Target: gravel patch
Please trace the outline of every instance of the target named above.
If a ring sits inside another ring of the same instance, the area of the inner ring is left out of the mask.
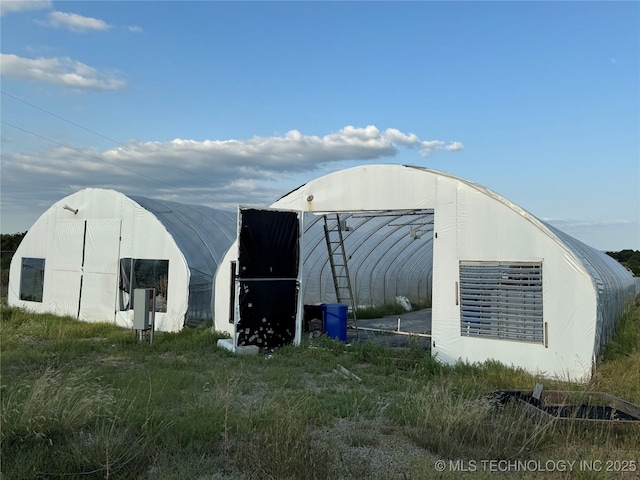
[[[329,448],[333,453],[334,461],[331,466],[331,472],[337,480],[344,480],[357,478],[378,479],[400,479],[411,478],[411,465],[416,462],[423,462],[425,456],[432,456],[429,452],[411,442],[406,436],[401,428],[387,423],[382,419],[339,419],[331,426],[314,429],[311,433],[314,445],[320,448]]]

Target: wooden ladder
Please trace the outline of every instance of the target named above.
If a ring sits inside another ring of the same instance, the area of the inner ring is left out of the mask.
[[[353,294],[348,267],[348,259],[345,252],[343,235],[342,233],[345,223],[341,223],[339,214],[335,213],[335,220],[329,220],[329,214],[323,215],[324,223],[324,230],[332,276],[336,294],[337,302],[348,305],[351,309],[357,336],[357,322],[356,307]]]

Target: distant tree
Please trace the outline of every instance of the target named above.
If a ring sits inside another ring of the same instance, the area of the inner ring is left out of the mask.
[[[636,250],[626,249],[618,252],[605,252],[610,256],[615,259],[623,265],[628,268],[633,272],[635,276],[640,277],[640,251]]]
[[[0,258],[1,267],[3,270],[9,268],[13,255],[27,232],[22,233],[6,234],[0,234],[0,251],[1,249]]]
[[[28,232],[9,234],[0,234],[0,262],[1,266],[0,273],[0,297],[5,298],[6,299],[9,279],[9,271],[12,258],[20,243],[26,234]]]

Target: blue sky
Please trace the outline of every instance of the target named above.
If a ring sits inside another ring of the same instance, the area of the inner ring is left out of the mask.
[[[293,188],[325,173],[364,163],[408,163],[438,169],[483,184],[597,249],[640,248],[640,5],[636,2],[153,2],[21,2],[1,2],[2,104],[1,233],[24,231],[55,201],[83,187],[113,188],[128,193],[213,206],[268,205]]]

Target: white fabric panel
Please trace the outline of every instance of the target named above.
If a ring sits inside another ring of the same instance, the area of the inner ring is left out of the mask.
[[[515,261],[543,263],[543,297],[544,321],[548,327],[548,346],[500,340],[462,337],[459,333],[460,318],[458,309],[446,330],[447,344],[437,345],[438,356],[449,363],[461,359],[473,362],[492,358],[505,363],[557,377],[579,379],[586,378],[590,375],[593,338],[595,331],[595,300],[590,278],[570,251],[554,238],[543,231],[537,221],[520,209],[516,210],[506,203],[466,185],[462,184],[457,190],[457,209],[458,249],[459,261]],[[432,330],[440,332],[442,327],[434,325]]]
[[[229,322],[230,310],[230,290],[232,286],[230,282],[231,272],[231,261],[237,261],[238,255],[238,246],[237,241],[232,244],[220,263],[214,278],[214,287],[216,291],[214,296],[215,302],[213,306],[214,316],[214,330],[226,333],[232,336],[236,333],[234,324]]]
[[[113,322],[118,288],[119,250],[120,220],[88,220],[85,245],[84,273],[82,285],[81,305],[79,319],[86,321],[106,321]]]
[[[80,272],[82,264],[85,220],[58,220],[55,224],[52,251],[48,251],[48,260],[52,268],[57,270],[72,271]]]
[[[437,177],[433,173],[398,165],[371,165],[339,171],[317,179],[292,192],[271,205],[271,208],[278,208],[317,212],[340,211],[413,209],[433,208],[435,201],[435,181]]]
[[[156,312],[155,323],[156,321],[156,330],[174,332],[180,331],[183,327],[184,321],[184,312],[186,312],[187,307],[187,303],[183,303],[182,305],[178,305],[173,308],[171,308],[165,313]]]
[[[174,313],[155,312],[155,331],[165,331],[174,332],[179,331],[182,327],[182,319],[176,318]],[[133,328],[133,323],[134,317],[133,310],[129,310],[125,311],[120,311],[116,313],[116,325],[126,328]]]
[[[84,321],[95,322],[113,322],[116,297],[116,293],[115,282],[117,282],[117,276],[113,274],[90,272],[85,272],[83,276],[79,319]]]
[[[432,326],[432,353],[447,362],[451,362],[456,348],[455,341],[460,336],[459,317],[459,307],[456,303],[456,283],[459,279],[457,250],[458,236],[456,223],[457,201],[457,182],[452,184],[449,178],[437,178],[436,193],[433,257]]]
[[[116,325],[125,328],[133,328],[133,310],[128,310],[124,311],[116,311],[115,321]]]
[[[120,219],[115,219],[111,220],[87,220],[87,231],[85,245],[84,271],[95,273],[108,273],[113,274],[118,268],[120,225]]]
[[[77,319],[80,296],[80,288],[81,276],[79,271],[52,270],[48,278],[48,282],[45,286],[49,293],[49,302],[47,311],[57,315],[69,315]]]
[[[50,211],[46,211],[32,226],[23,239],[11,260],[7,299],[8,305],[15,306],[28,309],[35,312],[44,312],[48,311],[48,303],[47,278],[50,269],[47,258],[47,247],[49,243],[48,225],[49,223]],[[43,302],[27,302],[20,300],[20,280],[22,268],[22,257],[29,258],[40,258],[45,259],[45,273],[43,293]]]
[[[80,298],[80,290],[82,274],[82,263],[85,220],[57,220],[53,229],[53,242],[47,259],[48,263],[45,267],[45,291],[48,291],[49,311],[58,315],[69,315],[77,318]]]

